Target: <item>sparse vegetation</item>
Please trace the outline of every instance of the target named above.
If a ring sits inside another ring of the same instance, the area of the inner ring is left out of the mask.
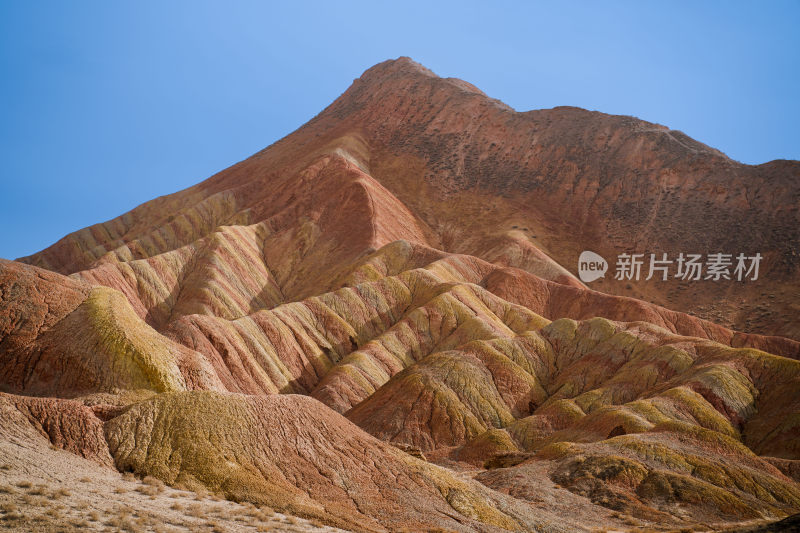
[[[18,507],[15,503],[11,502],[7,502],[0,505],[0,510],[1,510],[6,513],[10,513],[18,511]]]
[[[157,488],[159,492],[164,491],[164,484],[161,480],[151,476],[145,476],[142,481],[145,484]]]
[[[19,500],[27,505],[36,506],[40,506],[47,503],[46,499],[36,497],[32,495],[28,494],[23,494]]]
[[[159,492],[158,488],[150,485],[139,485],[135,490],[140,493],[149,496],[156,496]]]
[[[191,505],[188,509],[187,514],[194,517],[199,518],[205,517],[206,514],[203,506],[195,504],[196,505]]]
[[[67,489],[62,487],[56,490],[51,493],[51,497],[54,499],[60,499],[62,498],[71,496],[72,493]]]
[[[43,496],[47,494],[48,494],[47,486],[45,485],[40,484],[30,488],[27,493],[34,496]]]
[[[206,521],[206,526],[208,526],[215,533],[224,533],[224,529],[221,523],[220,523],[216,520],[211,519],[213,520],[210,520]]]

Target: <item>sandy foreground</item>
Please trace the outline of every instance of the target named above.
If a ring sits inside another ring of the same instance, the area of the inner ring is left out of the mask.
[[[217,496],[173,489],[152,478],[138,479],[131,474],[123,475],[63,450],[46,447],[14,436],[0,440],[0,530],[29,532],[84,531],[170,532],[177,531],[250,532],[334,532],[342,530],[275,512],[269,508],[227,501]]]

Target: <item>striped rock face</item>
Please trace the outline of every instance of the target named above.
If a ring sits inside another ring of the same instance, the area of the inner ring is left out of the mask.
[[[787,161],[745,166],[677,131],[635,119],[567,108],[518,113],[461,80],[444,79],[403,57],[376,65],[313,120],[279,142],[189,189],[144,204],[116,219],[78,231],[33,256],[0,263],[0,457],[19,470],[59,448],[84,459],[68,463],[156,478],[171,486],[214,493],[336,527],[359,531],[571,531],[609,529],[721,527],[779,519],[800,511],[800,284],[798,278],[800,163]],[[624,282],[607,275],[588,286],[576,277],[578,256],[587,248],[606,258],[620,252],[761,252],[760,280],[746,283]]]

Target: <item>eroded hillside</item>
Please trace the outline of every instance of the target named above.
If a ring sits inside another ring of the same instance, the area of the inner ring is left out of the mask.
[[[20,444],[1,448],[10,468],[24,470],[31,457],[63,449],[111,475],[116,471],[279,511],[333,527],[353,530],[572,531],[596,527],[715,528],[779,519],[800,511],[800,331],[797,319],[798,162],[744,166],[681,133],[635,119],[567,108],[518,113],[461,80],[443,79],[405,58],[374,66],[318,116],[290,136],[190,189],[148,202],[119,218],[70,234],[50,248],[16,262],[0,260],[0,380],[3,442]],[[751,283],[618,283],[609,277],[588,287],[574,276],[579,251],[714,252],[721,248],[765,255],[761,279]]]

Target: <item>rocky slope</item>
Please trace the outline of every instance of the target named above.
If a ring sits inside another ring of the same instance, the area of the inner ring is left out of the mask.
[[[13,262],[0,260],[0,380],[3,439],[30,442],[25,453],[6,449],[9,464],[24,466],[34,453],[48,454],[47,441],[108,471],[119,470],[352,530],[571,531],[602,525],[618,528],[724,527],[781,518],[800,509],[800,325],[797,321],[800,163],[787,161],[749,167],[662,125],[571,108],[518,113],[462,81],[441,78],[403,57],[374,66],[316,118],[280,142],[191,188],[147,203],[116,219],[73,233],[39,254]],[[621,252],[761,253],[764,257],[758,282],[616,282],[610,275],[588,287],[575,277],[577,255],[587,247],[609,258]]]

